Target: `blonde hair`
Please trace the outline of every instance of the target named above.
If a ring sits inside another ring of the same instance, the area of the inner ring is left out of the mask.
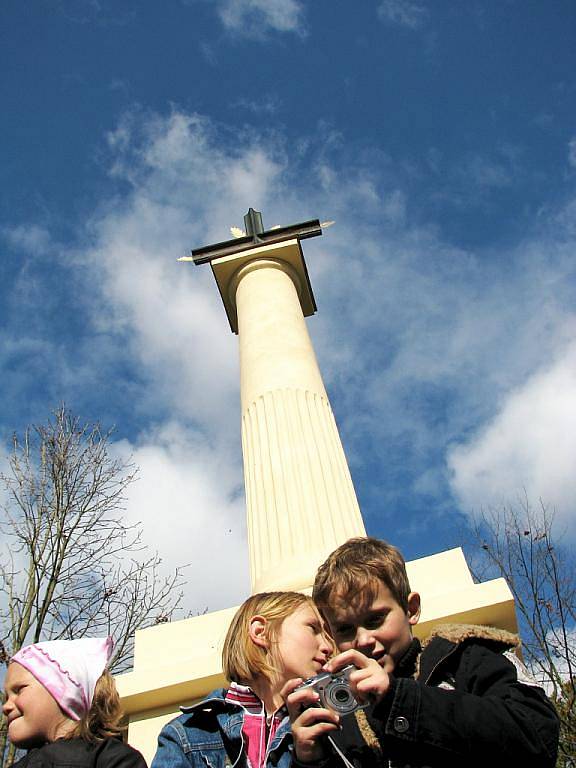
[[[80,738],[89,742],[95,742],[110,738],[122,739],[126,730],[126,726],[123,721],[124,715],[114,680],[110,672],[106,669],[96,682],[92,704],[90,709],[65,738]]]
[[[336,549],[318,569],[313,588],[313,598],[320,610],[330,608],[334,595],[347,600],[361,589],[364,597],[373,597],[381,583],[385,585],[402,608],[407,612],[410,589],[404,558],[398,549],[385,541],[370,537],[357,537],[349,540]]]
[[[283,621],[304,605],[309,605],[317,612],[316,606],[310,597],[296,592],[267,592],[253,595],[244,602],[235,615],[229,627],[224,643],[222,655],[223,670],[227,680],[249,685],[257,676],[263,676],[270,680],[276,671],[274,645],[278,638]],[[259,614],[266,619],[266,637],[270,648],[259,646],[250,638],[250,620]]]

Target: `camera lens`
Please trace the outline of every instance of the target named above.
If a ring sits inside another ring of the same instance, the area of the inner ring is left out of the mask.
[[[335,711],[342,715],[347,714],[354,711],[358,706],[357,702],[349,688],[346,684],[340,683],[326,689],[326,695],[327,705]]]

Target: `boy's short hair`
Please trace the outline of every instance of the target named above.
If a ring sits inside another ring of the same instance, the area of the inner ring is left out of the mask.
[[[256,594],[247,599],[238,610],[231,622],[224,643],[222,655],[223,673],[229,681],[248,684],[260,675],[270,679],[276,670],[274,649],[283,621],[302,606],[308,604],[317,612],[317,609],[311,597],[297,592],[281,591]],[[266,637],[272,649],[259,646],[252,641],[249,633],[251,617],[262,615],[266,620]]]
[[[335,595],[344,600],[360,590],[376,592],[380,583],[384,584],[401,607],[407,612],[410,589],[404,558],[398,549],[385,541],[370,537],[357,537],[349,540],[336,549],[319,568],[315,578],[313,590],[313,598],[320,610],[329,609]]]

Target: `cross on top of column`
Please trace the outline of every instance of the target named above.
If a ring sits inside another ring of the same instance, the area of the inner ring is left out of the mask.
[[[322,225],[318,219],[287,226],[280,226],[265,230],[260,212],[250,208],[244,217],[245,231],[238,230],[238,236],[233,239],[195,249],[191,253],[191,257],[183,257],[179,260],[192,261],[197,265],[209,263],[214,274],[232,331],[238,334],[238,322],[235,293],[236,286],[235,277],[243,266],[250,262],[282,263],[289,270],[296,287],[304,316],[313,315],[317,309],[301,247],[301,240],[322,235]]]
[[[292,225],[275,227],[266,231],[264,227],[261,212],[250,208],[244,217],[245,229],[244,236],[191,250],[192,257],[195,264],[200,265],[221,257],[230,255],[250,249],[294,239],[299,240],[322,235],[322,228],[319,219],[310,220],[302,223]]]

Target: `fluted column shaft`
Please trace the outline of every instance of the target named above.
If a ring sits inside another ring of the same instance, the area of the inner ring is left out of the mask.
[[[305,323],[298,294],[300,276],[289,264],[279,259],[261,258],[243,265],[235,275],[231,285],[237,308],[240,351],[242,414],[242,439],[247,508],[251,582],[253,592],[274,589],[299,589],[311,585],[317,567],[333,549],[352,536],[366,534],[338,432]]]

